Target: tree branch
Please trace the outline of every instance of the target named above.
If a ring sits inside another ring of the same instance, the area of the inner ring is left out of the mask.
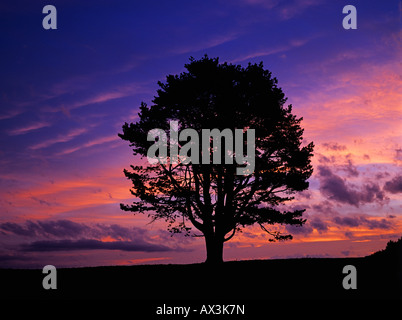
[[[224,242],[228,241],[234,237],[236,230],[236,225],[233,229],[232,234],[228,237],[223,239],[225,240],[223,240]]]

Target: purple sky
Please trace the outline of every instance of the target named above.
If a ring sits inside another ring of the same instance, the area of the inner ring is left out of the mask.
[[[315,142],[314,173],[310,180],[310,189],[297,197],[289,206],[306,208],[307,224],[302,228],[287,228],[296,237],[287,243],[269,243],[260,228],[249,228],[226,244],[225,259],[281,258],[311,256],[333,257],[362,256],[383,248],[388,240],[402,235],[402,166],[401,9],[399,1],[352,1],[297,0],[171,1],[51,1],[58,13],[58,30],[42,29],[42,8],[49,3],[41,1],[5,0],[0,5],[1,74],[0,95],[0,267],[42,267],[47,264],[58,266],[83,266],[146,263],[183,263],[202,262],[205,258],[204,240],[169,235],[164,223],[148,224],[147,216],[134,216],[119,209],[119,203],[130,203],[130,182],[124,178],[123,169],[136,162],[127,143],[117,137],[123,123],[135,121],[141,101],[151,104],[159,80],[164,80],[166,75],[182,73],[190,56],[200,58],[205,54],[229,62],[244,65],[262,61],[278,80],[296,115],[304,117],[305,140]],[[348,3],[357,7],[357,30],[344,30],[342,9]]]

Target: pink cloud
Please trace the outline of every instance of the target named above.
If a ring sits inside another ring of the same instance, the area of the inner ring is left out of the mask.
[[[85,133],[90,129],[86,128],[78,128],[73,130],[72,130],[65,134],[59,136],[55,138],[43,141],[39,143],[29,147],[30,149],[34,150],[46,148],[53,145],[58,143],[67,142],[75,138],[76,137]]]
[[[112,135],[114,136],[109,136],[98,138],[94,140],[85,143],[78,146],[66,149],[56,154],[58,156],[60,156],[70,154],[77,151],[85,148],[89,148],[93,146],[99,145],[107,143],[114,141],[114,142],[119,141],[117,137],[118,136]]]
[[[11,110],[4,114],[0,115],[0,120],[4,120],[13,118],[23,113],[23,111],[21,110]]]
[[[341,70],[328,77],[313,79],[311,85],[318,87],[314,90],[308,90],[304,93],[290,98],[289,102],[295,106],[295,113],[304,118],[305,136],[307,140],[313,140],[317,146],[315,151],[324,154],[332,154],[330,150],[320,143],[334,142],[344,146],[344,150],[334,150],[338,152],[345,152],[360,156],[369,155],[370,162],[385,163],[393,163],[395,156],[395,151],[398,141],[402,141],[402,132],[399,119],[402,119],[402,111],[400,107],[402,99],[402,87],[396,67],[397,61],[373,66],[363,66],[359,72]],[[364,157],[366,163],[368,158]]]
[[[69,111],[70,110],[74,109],[93,104],[101,103],[125,97],[134,95],[145,90],[140,83],[131,83],[124,86],[118,87],[109,91],[100,93],[88,98],[76,102],[71,105],[66,107]]]
[[[28,133],[32,131],[37,130],[42,128],[51,126],[52,124],[48,122],[36,122],[38,123],[33,123],[25,126],[13,129],[8,132],[9,135],[20,135]]]

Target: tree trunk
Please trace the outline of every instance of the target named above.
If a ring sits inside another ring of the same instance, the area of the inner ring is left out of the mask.
[[[218,237],[215,235],[207,235],[205,236],[206,246],[207,256],[206,263],[212,265],[217,265],[223,263],[223,243],[224,245],[223,236],[222,238]]]

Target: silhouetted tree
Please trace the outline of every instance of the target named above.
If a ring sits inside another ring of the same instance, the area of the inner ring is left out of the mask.
[[[264,69],[262,64],[248,64],[247,68],[227,63],[220,64],[218,58],[209,58],[205,55],[201,60],[190,59],[190,63],[184,65],[188,72],[167,76],[165,83],[158,82],[159,88],[150,108],[142,102],[137,123],[123,124],[123,134],[118,135],[123,139],[129,141],[135,155],[146,156],[148,149],[155,141],[147,141],[147,134],[153,128],[165,129],[169,143],[169,120],[179,121],[179,130],[192,127],[201,135],[201,129],[244,129],[244,137],[248,128],[255,129],[255,166],[253,174],[237,175],[236,170],[241,164],[190,164],[150,164],[131,166],[131,171],[124,170],[124,175],[134,183],[131,192],[135,199],[131,205],[121,204],[121,209],[138,213],[147,213],[153,220],[164,219],[169,223],[168,228],[172,233],[183,232],[193,234],[189,222],[205,236],[207,255],[206,263],[218,263],[223,261],[223,244],[244,227],[257,224],[271,236],[270,241],[292,239],[291,235],[268,229],[270,225],[279,224],[302,225],[306,220],[302,218],[303,210],[287,211],[280,205],[292,199],[295,192],[307,189],[309,185],[307,180],[313,171],[310,161],[314,145],[301,146],[303,130],[300,125],[301,119],[292,114],[292,105],[284,106],[286,98],[269,71]]]

